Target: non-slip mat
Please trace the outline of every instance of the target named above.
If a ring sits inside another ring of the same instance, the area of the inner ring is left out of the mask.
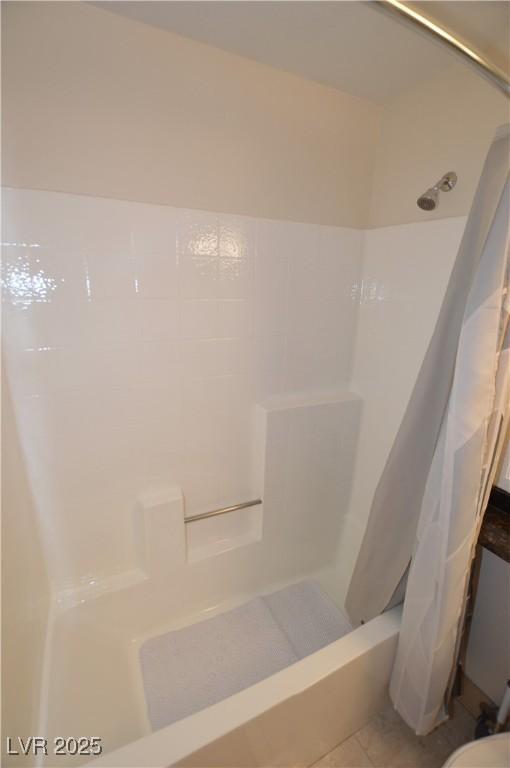
[[[304,581],[265,597],[257,598],[237,608],[209,619],[146,641],[140,649],[141,667],[150,722],[154,731],[219,701],[271,675],[348,633],[352,629],[345,618],[316,583]]]
[[[352,627],[346,618],[316,582],[308,581],[303,581],[267,596],[264,599],[273,616],[291,644],[298,658],[303,658],[333,642],[351,631]]]

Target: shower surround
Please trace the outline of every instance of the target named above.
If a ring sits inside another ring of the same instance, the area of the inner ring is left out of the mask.
[[[106,753],[150,732],[137,653],[144,643],[307,578],[315,579],[341,609],[362,532],[364,506],[399,416],[433,323],[460,236],[464,218],[370,231],[266,220],[50,192],[4,189],[4,324],[7,374],[28,478],[32,489],[54,596],[45,643],[39,729],[50,737],[61,732],[101,732]],[[308,718],[317,705],[307,696],[322,677],[359,693],[351,718],[324,732],[323,752],[363,724],[381,703],[389,677],[398,628],[397,615],[340,639],[299,664],[298,678],[277,672],[282,707],[297,679],[303,682],[302,718]],[[243,717],[211,720],[211,739],[222,737],[276,704],[270,679],[240,694],[246,706]],[[183,518],[260,497],[262,505],[186,525]],[[176,739],[176,760],[206,745],[183,736]],[[389,441],[374,451],[370,437],[383,423]],[[187,726],[175,722],[172,740]],[[369,698],[362,681],[370,668]],[[301,743],[302,754],[319,758]],[[214,706],[230,711],[228,700]]]
[[[279,518],[313,503],[318,515],[326,515],[334,493],[341,493],[342,509],[347,504],[356,436],[352,411],[335,427],[321,413],[320,402],[346,396],[353,357],[361,270],[362,231],[353,229],[295,224],[47,192],[9,189],[4,191],[4,327],[6,366],[30,481],[37,504],[52,582],[59,591],[80,586],[94,590],[100,582],[132,569],[137,563],[137,543],[133,537],[132,515],[137,499],[178,486],[182,489],[187,516],[251,499],[257,491],[257,406],[288,412],[287,393],[304,392],[318,401],[296,419],[274,421],[276,460],[292,479],[279,487]],[[307,442],[324,460],[298,454]],[[344,470],[338,480],[333,462],[341,451]],[[299,540],[298,528],[289,534]]]
[[[39,727],[50,737],[61,732],[99,731],[106,752],[149,732],[136,650],[145,641],[312,575],[323,583],[336,557],[342,522],[349,501],[361,407],[361,399],[347,390],[353,357],[361,275],[362,230],[272,221],[40,191],[4,189],[4,323],[7,379],[54,594],[45,647]],[[263,505],[184,526],[184,517],[260,497]]]

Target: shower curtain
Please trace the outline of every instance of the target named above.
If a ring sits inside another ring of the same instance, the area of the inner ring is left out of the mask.
[[[454,660],[464,606],[471,560],[505,432],[510,392],[508,312],[508,290],[510,126],[499,129],[487,157],[439,317],[396,439],[375,494],[369,520],[347,596],[346,607],[353,622],[365,621],[383,611],[401,583],[410,564],[398,651],[389,692],[399,712],[416,733],[427,733],[442,719],[444,696]]]

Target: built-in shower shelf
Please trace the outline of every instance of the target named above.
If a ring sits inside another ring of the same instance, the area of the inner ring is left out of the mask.
[[[181,487],[170,487],[155,493],[147,494],[140,498],[135,511],[134,534],[139,567],[150,576],[157,576],[168,570],[176,571],[191,563],[210,557],[259,541],[262,536],[263,505],[261,499],[254,497],[248,502],[203,512],[185,513],[185,498]]]
[[[138,553],[138,565],[150,576],[161,577],[180,574],[184,579],[187,566],[202,560],[223,555],[240,548],[249,548],[265,539],[271,548],[274,541],[292,542],[285,552],[301,563],[314,559],[307,542],[314,537],[320,537],[322,550],[334,554],[342,519],[341,514],[352,478],[354,449],[359,426],[362,399],[351,391],[339,390],[292,393],[269,399],[255,406],[251,450],[251,472],[238,498],[226,498],[224,508],[213,502],[206,508],[186,508],[186,488],[175,487],[144,495],[137,504],[134,535]],[[320,517],[321,525],[315,523]]]
[[[198,514],[194,520],[192,515],[186,519],[186,554],[188,562],[193,562],[226,552],[236,548],[260,541],[262,536],[263,507],[261,503],[247,505],[235,505],[227,508],[229,512],[208,516],[207,512],[202,516]]]

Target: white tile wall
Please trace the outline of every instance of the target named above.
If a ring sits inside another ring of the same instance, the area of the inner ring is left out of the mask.
[[[188,512],[246,499],[251,489],[251,420],[254,404],[272,395],[295,391],[338,390],[347,387],[351,372],[357,313],[354,287],[360,283],[362,231],[236,217],[58,193],[8,189],[3,193],[3,286],[6,365],[22,442],[49,553],[53,579],[60,585],[129,568],[134,560],[129,520],[136,498],[161,486],[182,485]]]

